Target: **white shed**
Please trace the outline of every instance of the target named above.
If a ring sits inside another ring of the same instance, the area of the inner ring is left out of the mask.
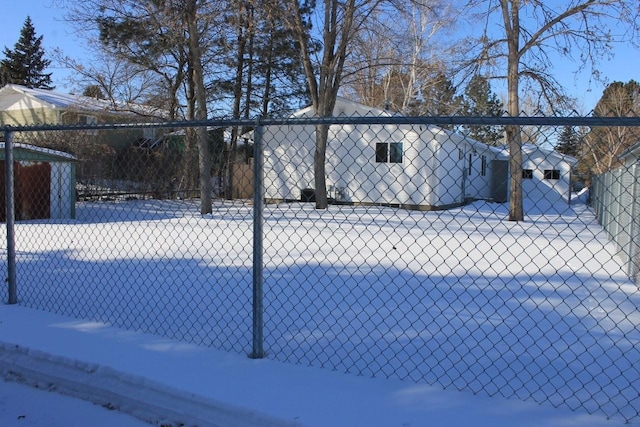
[[[75,179],[76,159],[73,155],[63,152],[26,144],[14,144],[13,156],[14,160],[15,215],[17,220],[40,219],[70,219],[75,218],[75,204],[76,198]],[[0,169],[2,169],[0,179],[0,216],[2,221],[6,221],[5,202],[5,144],[0,142]]]
[[[523,155],[522,176],[523,196],[533,201],[545,201],[551,204],[563,201],[569,202],[571,193],[571,175],[572,169],[578,162],[574,157],[562,154],[553,150],[548,150],[536,145],[535,144],[523,144],[522,151]]]
[[[491,161],[501,154],[499,150],[459,134],[431,125],[390,124],[382,125],[330,125],[326,157],[327,185],[330,199],[338,203],[388,205],[419,209],[439,209],[463,204],[470,199],[486,199],[491,197]],[[315,147],[315,127],[311,125],[292,125],[268,126],[263,133],[265,152],[265,196],[268,201],[301,200],[305,194],[305,189],[314,189],[313,162]],[[334,109],[334,116],[359,117],[391,117],[391,113],[339,98]],[[311,106],[295,113],[292,117],[310,117],[314,114]]]

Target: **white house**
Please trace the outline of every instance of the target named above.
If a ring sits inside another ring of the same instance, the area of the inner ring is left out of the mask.
[[[356,125],[330,125],[326,157],[326,171],[329,196],[337,203],[376,204],[421,209],[439,209],[463,204],[470,199],[487,199],[491,197],[491,161],[502,155],[502,151],[459,134],[431,125],[392,124]],[[265,151],[265,196],[268,201],[300,200],[305,190],[314,188],[313,161],[315,146],[315,127],[311,125],[267,126],[263,135]],[[339,98],[334,109],[334,116],[359,117],[391,117],[391,113]],[[296,112],[292,117],[313,117],[312,106]]]
[[[464,204],[471,200],[483,199],[506,203],[509,196],[509,151],[503,148],[492,147],[458,133],[432,125],[406,124],[355,125],[330,125],[326,157],[326,172],[329,197],[336,203],[371,204],[397,206],[416,209],[443,209]],[[315,149],[315,126],[290,124],[283,126],[266,126],[263,137],[265,152],[265,198],[269,201],[284,201],[303,200],[314,191],[313,161]],[[551,204],[564,200],[568,202],[570,195],[571,169],[578,162],[575,158],[526,143],[523,147],[523,196],[533,201],[544,200]],[[357,117],[391,117],[393,113],[365,106],[339,97],[334,110],[334,116]],[[293,114],[292,118],[313,117],[313,107],[308,107]]]

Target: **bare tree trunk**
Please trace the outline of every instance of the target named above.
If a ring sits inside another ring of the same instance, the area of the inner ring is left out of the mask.
[[[240,118],[241,112],[240,113],[241,106],[243,82],[244,78],[243,72],[245,64],[244,59],[246,50],[248,18],[246,15],[246,6],[244,2],[240,2],[237,9],[236,36],[237,45],[236,68],[236,72],[234,88],[234,97],[232,115],[235,119]],[[233,179],[233,159],[238,137],[238,127],[232,128],[230,145],[225,157],[225,161],[227,168],[227,184],[225,192],[226,199],[231,200],[234,186]]]
[[[520,55],[519,42],[520,28],[519,11],[520,5],[519,0],[501,0],[503,18],[508,38],[508,70],[507,74],[508,94],[508,102],[507,109],[510,116],[515,117],[519,116],[519,69]],[[510,155],[510,184],[509,221],[524,221],[522,185],[522,141],[520,127],[516,125],[506,126],[506,137]],[[512,8],[509,10],[509,3]]]
[[[316,204],[316,209],[326,209],[328,206],[328,200],[326,184],[326,143],[328,139],[329,125],[316,125],[316,143],[314,157],[314,177]]]
[[[293,14],[292,28],[298,39],[301,51],[301,56],[316,117],[327,118],[332,116],[338,92],[340,86],[349,44],[353,37],[354,31],[354,18],[357,9],[355,0],[348,0],[343,3],[337,0],[324,0],[323,53],[317,79],[307,43],[309,36],[303,23],[300,7],[297,0],[292,0],[290,4]],[[316,125],[316,150],[314,156],[314,174],[316,205],[316,209],[327,209],[328,203],[325,168],[326,158],[326,149],[329,125]]]
[[[185,12],[188,25],[189,35],[189,53],[191,60],[196,101],[196,107],[195,116],[196,120],[203,121],[207,119],[206,95],[204,81],[199,30],[197,24],[197,0],[188,0],[186,6]],[[205,214],[212,213],[212,198],[211,165],[210,153],[208,145],[208,136],[206,126],[201,126],[197,128],[196,134],[199,156],[200,190],[201,204],[201,214]]]
[[[192,193],[198,188],[198,178],[197,174],[198,166],[198,158],[197,139],[195,129],[188,127],[185,131],[185,145],[183,153],[180,177],[180,182],[178,187],[183,193],[182,197],[190,198],[196,196]],[[194,120],[196,115],[196,99],[193,80],[192,64],[189,59],[187,67],[187,107],[186,116],[187,120]]]

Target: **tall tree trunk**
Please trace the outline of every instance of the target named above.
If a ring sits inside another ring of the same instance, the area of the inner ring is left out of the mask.
[[[324,0],[323,53],[317,79],[315,73],[307,43],[309,38],[304,27],[300,8],[297,0],[292,0],[291,4],[293,15],[293,30],[298,39],[301,51],[301,56],[316,117],[321,118],[327,118],[332,117],[338,91],[340,86],[349,43],[353,35],[353,26],[356,9],[355,0],[348,0],[344,3],[337,0]],[[326,180],[326,149],[329,129],[329,125],[321,124],[316,126],[316,144],[314,158],[314,176],[316,203],[316,209],[327,209],[328,203]]]
[[[197,15],[197,0],[188,0],[186,6],[185,12],[188,25],[189,37],[189,54],[191,58],[196,104],[195,118],[199,121],[207,120],[206,92],[204,84],[204,80],[200,41],[200,33],[198,28]],[[211,162],[207,130],[206,126],[199,126],[196,131],[196,135],[199,157],[200,190],[201,204],[201,214],[205,214],[212,213],[212,194],[211,171]]]
[[[261,115],[262,117],[266,117],[268,113],[269,109],[270,96],[271,92],[271,86],[273,63],[273,57],[274,31],[273,27],[270,27],[269,38],[268,42],[267,55],[265,59],[262,59],[265,61],[266,67],[264,79],[264,91],[262,100]]]
[[[519,11],[520,5],[519,0],[501,0],[503,18],[508,39],[508,70],[507,74],[508,94],[508,102],[507,106],[508,114],[512,117],[519,117],[519,73],[520,51],[519,45],[520,29]],[[510,155],[510,188],[509,221],[524,221],[522,185],[522,139],[520,126],[510,124],[506,129],[506,137]]]
[[[238,21],[236,31],[237,44],[236,67],[236,73],[234,87],[234,96],[232,116],[235,119],[240,118],[241,112],[240,113],[244,77],[243,73],[245,64],[244,59],[246,48],[247,39],[246,34],[247,34],[246,27],[248,20],[245,15],[246,11],[245,3],[241,1],[238,8],[237,17]],[[235,148],[237,145],[238,133],[238,127],[232,128],[230,145],[225,157],[225,161],[227,168],[227,183],[225,193],[228,200],[232,200],[233,186],[233,173]]]
[[[196,132],[194,128],[185,128],[185,144],[182,161],[182,165],[181,178],[179,188],[183,193],[183,197],[190,198],[196,196],[192,193],[198,188],[198,153]],[[195,120],[196,112],[196,99],[193,78],[192,65],[190,60],[188,60],[187,69],[187,103],[186,120]]]
[[[316,140],[314,158],[314,181],[315,187],[316,209],[326,209],[328,206],[328,200],[326,184],[326,148],[328,137],[329,125],[324,124],[320,125],[316,125]]]

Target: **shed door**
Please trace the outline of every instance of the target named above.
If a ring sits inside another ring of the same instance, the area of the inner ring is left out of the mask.
[[[508,174],[509,166],[507,160],[492,160],[492,170],[491,193],[493,200],[498,203],[505,203],[508,199]]]
[[[51,164],[42,162],[26,166],[20,165],[16,170],[16,220],[41,219],[45,219],[50,218]]]

